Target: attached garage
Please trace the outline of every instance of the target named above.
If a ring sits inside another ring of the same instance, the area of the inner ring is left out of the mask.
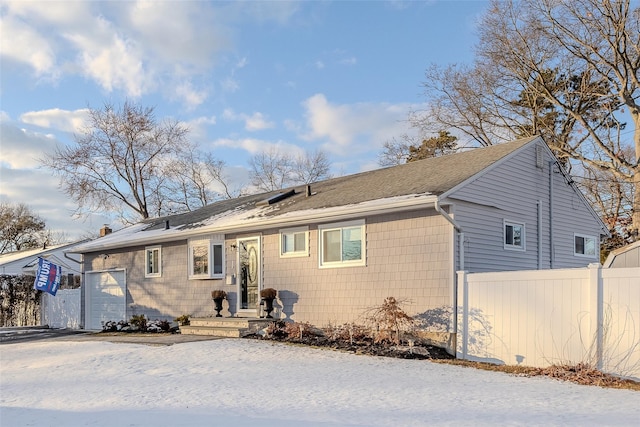
[[[121,270],[95,271],[87,272],[85,276],[86,290],[85,300],[86,312],[86,329],[95,330],[101,330],[104,322],[126,320],[126,271],[122,269]]]

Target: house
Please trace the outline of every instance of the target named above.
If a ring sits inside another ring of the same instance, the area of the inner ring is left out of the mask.
[[[80,242],[76,242],[51,246],[0,254],[0,274],[5,275],[31,275],[35,276],[38,266],[38,258],[44,258],[61,267],[65,276],[71,275],[77,277],[78,283],[81,275],[80,256],[68,253]]]
[[[337,178],[280,191],[220,201],[189,213],[148,220],[112,233],[74,249],[83,254],[85,281],[85,328],[100,329],[103,321],[126,319],[137,313],[153,318],[171,318],[182,315],[212,316],[211,290],[222,289],[229,294],[222,315],[256,317],[259,313],[259,289],[270,287],[278,290],[277,317],[321,326],[356,321],[366,309],[380,305],[388,295],[406,301],[405,311],[426,321],[428,328],[456,332],[450,313],[456,306],[456,270],[473,272],[582,267],[598,261],[600,237],[608,231],[541,138],[535,137]]]
[[[611,252],[602,266],[606,268],[619,268],[640,267],[640,240],[633,243],[619,248]]]

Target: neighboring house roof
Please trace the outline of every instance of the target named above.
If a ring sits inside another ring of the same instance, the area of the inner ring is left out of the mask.
[[[0,274],[14,275],[27,274],[35,274],[37,268],[38,258],[41,257],[61,266],[63,270],[63,274],[73,273],[74,274],[80,274],[80,270],[79,259],[75,262],[65,257],[65,252],[71,252],[73,248],[79,244],[87,242],[87,240],[82,240],[84,241],[51,246],[43,248],[31,249],[2,254],[0,254]]]
[[[332,220],[347,219],[351,216],[414,209],[420,205],[433,206],[440,196],[468,182],[501,161],[514,154],[528,144],[541,138],[531,137],[497,145],[475,149],[445,156],[431,158],[400,165],[321,181],[310,185],[311,196],[306,197],[305,185],[283,190],[220,201],[191,212],[148,220],[79,246],[76,252],[91,252],[107,249],[185,239],[202,233],[220,233],[264,229],[269,227],[309,223],[314,220]],[[282,193],[283,198],[270,204],[266,201],[275,198]]]
[[[640,240],[633,243],[616,249],[609,254],[603,266],[606,268],[617,268],[640,267]]]

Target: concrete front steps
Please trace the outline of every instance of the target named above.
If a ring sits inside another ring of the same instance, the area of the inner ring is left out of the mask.
[[[179,326],[180,333],[184,335],[200,335],[231,338],[237,338],[246,336],[255,333],[275,320],[276,319],[256,318],[226,317],[204,317],[202,318],[191,318],[189,326]]]

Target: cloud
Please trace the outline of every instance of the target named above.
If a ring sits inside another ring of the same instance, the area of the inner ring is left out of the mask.
[[[215,125],[217,122],[217,118],[214,116],[205,117],[203,116],[188,121],[183,124],[189,129],[188,138],[191,140],[201,142],[205,141],[207,134],[207,127]]]
[[[25,123],[35,125],[44,128],[49,128],[72,133],[81,131],[85,124],[88,117],[89,109],[82,109],[71,111],[63,110],[57,108],[51,109],[24,113],[20,116],[20,120]]]
[[[251,116],[243,113],[236,113],[231,109],[225,109],[223,113],[223,119],[230,121],[244,121],[246,130],[251,132],[263,130],[275,127],[275,124],[267,119],[263,114],[259,112],[254,112]]]
[[[323,147],[326,151],[342,155],[347,155],[360,152],[371,151],[372,147],[380,148],[386,140],[411,131],[410,127],[406,122],[408,112],[412,107],[408,104],[370,103],[344,104],[340,105],[330,103],[323,94],[316,94],[305,100],[302,104],[305,111],[304,115],[306,121],[300,132],[299,137],[307,141],[323,141]],[[296,127],[292,122],[287,122],[287,128],[295,131]]]
[[[186,81],[176,86],[175,91],[175,96],[181,100],[190,110],[202,104],[206,99],[208,94],[206,90],[198,90],[194,89],[190,81]]]
[[[2,56],[7,57],[16,62],[26,64],[32,68],[36,76],[41,76],[46,74],[52,77],[57,74],[54,68],[56,61],[56,56],[52,46],[50,44],[48,38],[38,33],[35,29],[31,28],[26,24],[10,16],[2,16],[0,19],[0,26],[2,26],[2,31],[0,31],[0,42],[2,45]]]
[[[3,120],[0,123],[0,133],[2,136],[2,157],[0,164],[12,169],[36,168],[41,165],[38,159],[42,158],[45,153],[53,150],[58,142],[53,136],[27,130],[19,127],[13,122]],[[9,187],[10,183],[6,181],[3,173],[3,187]]]
[[[357,59],[354,57],[348,57],[350,58],[345,58],[340,60],[339,63],[343,65],[356,65],[357,63]]]
[[[263,140],[250,138],[233,139],[227,138],[221,138],[213,142],[214,147],[227,147],[237,149],[241,149],[253,155],[266,151],[273,150],[294,155],[304,154],[304,149],[294,144],[288,143],[284,141],[271,142]]]

